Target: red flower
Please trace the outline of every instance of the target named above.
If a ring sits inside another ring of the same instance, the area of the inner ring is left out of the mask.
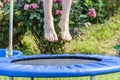
[[[74,28],[73,32],[76,33],[80,32],[78,31],[80,30],[76,27],[77,28]]]
[[[92,9],[89,9],[88,16],[95,18],[96,16],[96,12],[94,8],[90,8]]]
[[[62,0],[53,0],[53,2],[57,2],[61,4],[62,2]]]
[[[33,3],[30,5],[32,9],[36,9],[40,7],[35,3]]]
[[[59,15],[63,14],[62,13],[61,10],[56,10],[56,14]]]
[[[5,0],[2,2],[6,3],[10,2],[10,0]]]
[[[17,3],[21,1],[20,0],[16,0]]]
[[[30,5],[29,4],[25,4],[24,6],[24,10],[29,10],[30,9]]]

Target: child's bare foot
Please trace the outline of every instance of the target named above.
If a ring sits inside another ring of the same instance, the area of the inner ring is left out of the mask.
[[[45,21],[44,26],[44,31],[45,39],[51,42],[55,42],[59,39],[58,38],[55,31],[54,27],[53,20],[45,20],[44,23]]]
[[[72,38],[69,31],[69,27],[68,20],[67,21],[63,20],[62,19],[59,23],[59,27],[61,28],[61,35],[63,40],[70,41]]]

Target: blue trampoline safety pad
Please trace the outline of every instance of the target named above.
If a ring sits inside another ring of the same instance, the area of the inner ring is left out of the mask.
[[[0,49],[0,57],[6,57],[6,51],[7,53],[6,49]],[[21,56],[23,53],[19,51],[15,50],[13,50],[13,56]]]
[[[50,54],[52,55],[48,54],[44,55],[45,54],[39,54],[41,55],[24,56],[16,56],[8,58],[3,57],[1,58],[0,59],[0,75],[15,77],[39,77],[43,78],[58,77],[73,77],[88,76],[92,76],[104,74],[116,72],[119,72],[120,70],[120,59],[119,57],[111,56],[96,55],[92,55],[86,54],[87,55],[81,54]],[[17,64],[12,61],[15,61],[24,60],[38,58],[36,59],[40,58],[44,58],[47,57],[47,58],[51,57],[53,58],[57,56],[58,57],[64,56],[65,58],[65,56],[69,57],[73,56],[71,57],[79,57],[83,59],[85,58],[92,59],[97,59],[100,60],[95,62],[83,64],[64,65],[38,65],[22,64]]]

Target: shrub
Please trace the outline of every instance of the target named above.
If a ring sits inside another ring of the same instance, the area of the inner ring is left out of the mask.
[[[59,38],[59,41],[54,43],[51,43],[47,41],[44,39],[43,26],[44,22],[43,19],[44,15],[43,9],[43,5],[42,1],[38,0],[17,0],[15,1],[14,10],[14,34],[18,36],[15,42],[18,41],[19,45],[20,46],[25,44],[20,44],[21,37],[20,36],[24,34],[27,30],[28,29],[30,29],[33,35],[34,35],[35,41],[38,46],[39,50],[40,48],[41,53],[55,53],[64,52],[64,47],[63,47],[66,42],[62,40],[60,35],[60,31],[58,27],[58,23],[60,19],[61,13],[61,5],[58,0],[58,2],[54,2],[53,7],[53,12],[55,27],[57,33]],[[108,6],[109,2],[102,0],[76,0],[75,3],[73,1],[70,17],[70,22],[69,20],[70,26],[70,31],[73,36],[74,39],[77,33],[77,38],[78,36],[79,32],[78,34],[77,28],[79,28],[85,26],[87,22],[96,23],[103,23],[104,21],[104,20],[108,14],[109,13],[105,11],[108,10],[109,10]],[[2,11],[5,17],[2,17],[3,19],[8,19],[4,21],[4,22],[8,21],[9,7],[9,2],[4,2],[4,7],[3,5]],[[0,23],[3,27],[5,25],[2,23]],[[7,25],[8,27],[8,22]]]
[[[106,10],[108,17],[114,16],[119,10],[118,10],[120,7],[119,3],[120,5],[120,0],[103,0],[107,3],[106,6]]]

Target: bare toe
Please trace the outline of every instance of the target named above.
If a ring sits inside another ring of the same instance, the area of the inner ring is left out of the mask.
[[[52,22],[50,23],[45,23],[44,26],[44,31],[45,39],[51,42],[55,42],[59,40],[58,39],[56,32],[55,32],[53,23]]]
[[[44,34],[45,35],[45,39],[51,42],[55,42],[59,39],[58,38],[55,32],[51,30],[52,31],[47,32],[46,30]]]
[[[61,29],[61,33],[62,39],[66,41],[70,41],[72,38],[70,34],[68,24],[64,23],[65,22],[60,21],[59,26]]]
[[[69,32],[63,31],[65,32],[60,33],[62,34],[62,39],[68,41],[70,41],[72,38]]]

